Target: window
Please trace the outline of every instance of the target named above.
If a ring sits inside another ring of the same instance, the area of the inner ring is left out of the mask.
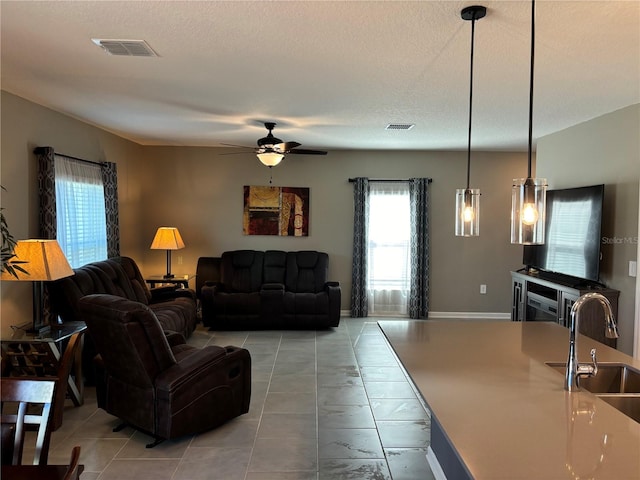
[[[75,160],[59,155],[55,155],[55,181],[56,195],[57,239],[73,269],[94,261],[107,259],[107,245],[105,199],[101,169],[99,165]]]
[[[369,310],[371,314],[406,315],[408,311],[407,307],[410,284],[410,196],[408,182],[371,182],[370,187],[368,237],[368,270],[367,287]]]

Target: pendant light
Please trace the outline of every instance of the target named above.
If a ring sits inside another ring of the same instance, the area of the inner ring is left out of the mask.
[[[546,178],[532,178],[532,141],[533,107],[534,64],[535,42],[535,0],[532,0],[531,11],[531,44],[530,67],[529,116],[528,149],[528,178],[514,179],[512,190],[511,231],[511,244],[531,245],[544,243],[545,230],[546,191],[547,185]]]
[[[463,20],[471,21],[471,43],[470,66],[469,114],[468,138],[467,159],[467,177],[466,188],[456,190],[455,236],[479,236],[479,221],[480,193],[479,189],[470,189],[471,142],[472,118],[473,82],[473,69],[474,47],[475,21],[486,16],[486,8],[483,6],[470,6],[465,8],[461,12],[461,16]]]

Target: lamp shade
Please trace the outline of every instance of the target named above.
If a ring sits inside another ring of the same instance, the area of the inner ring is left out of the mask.
[[[29,274],[16,270],[17,277],[13,276],[6,271],[2,272],[1,279],[11,281],[50,281],[55,280],[73,275],[74,273],[65,256],[57,240],[31,239],[18,241],[15,246],[14,251],[15,257],[17,261],[26,262],[22,266]]]
[[[284,155],[279,153],[273,152],[267,152],[263,153],[258,153],[257,156],[261,163],[262,163],[266,166],[271,167],[278,165],[284,157]]]
[[[159,227],[151,244],[150,249],[176,250],[184,248],[185,245],[178,229],[174,227]]]

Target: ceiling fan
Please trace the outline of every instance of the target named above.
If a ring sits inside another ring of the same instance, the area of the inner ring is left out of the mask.
[[[273,135],[272,131],[277,124],[274,122],[265,122],[264,125],[268,132],[267,136],[257,140],[257,146],[254,150],[258,158],[262,163],[270,168],[279,164],[285,155],[293,154],[310,155],[326,155],[328,151],[303,149],[296,148],[302,144],[295,142],[284,142]],[[237,146],[239,145],[223,144],[229,146]],[[244,148],[251,148],[249,147],[241,147]]]

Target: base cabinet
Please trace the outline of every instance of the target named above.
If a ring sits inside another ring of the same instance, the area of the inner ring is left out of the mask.
[[[619,291],[592,285],[572,285],[565,281],[546,278],[527,272],[511,272],[512,282],[512,311],[511,320],[516,321],[552,321],[569,328],[571,308],[581,295],[591,292],[598,292],[605,296],[611,304],[614,316],[617,317]],[[589,302],[581,309],[579,330],[582,334],[615,348],[617,340],[605,338],[605,329],[604,312],[598,302]]]

